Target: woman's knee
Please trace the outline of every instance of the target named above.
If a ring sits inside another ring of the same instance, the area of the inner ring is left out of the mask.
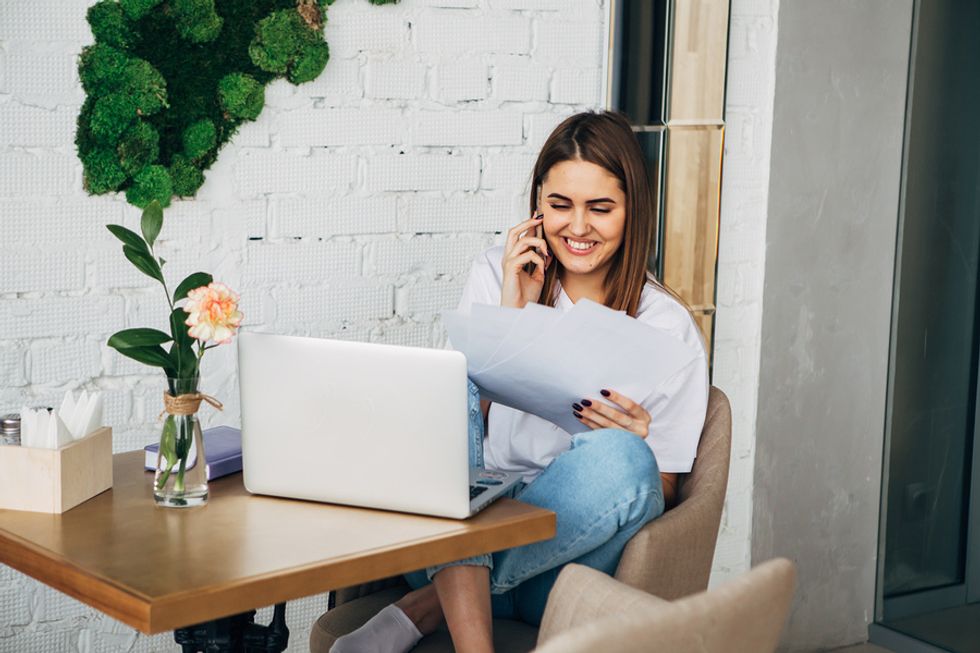
[[[600,429],[576,436],[575,449],[586,447],[589,451],[585,456],[596,469],[601,470],[603,475],[629,482],[642,483],[651,479],[659,479],[659,469],[654,454],[644,439],[630,432],[619,429]]]

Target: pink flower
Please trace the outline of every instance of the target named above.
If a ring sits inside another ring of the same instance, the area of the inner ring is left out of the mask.
[[[211,340],[223,345],[230,342],[242,320],[243,315],[238,309],[239,296],[222,283],[213,282],[206,286],[199,287],[188,292],[188,301],[183,308],[190,315],[184,323],[191,328],[187,331],[190,336],[203,342]]]

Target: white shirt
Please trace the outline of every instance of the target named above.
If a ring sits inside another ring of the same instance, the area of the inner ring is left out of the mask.
[[[661,472],[686,473],[691,470],[705,417],[708,397],[708,375],[704,344],[700,332],[686,308],[662,289],[649,282],[643,289],[637,319],[673,335],[700,353],[693,361],[662,383],[643,404],[652,419],[646,441],[654,453]],[[488,436],[484,441],[484,455],[486,468],[522,473],[525,482],[530,483],[557,456],[570,448],[572,435],[552,423],[528,413],[493,403],[489,413]],[[467,312],[474,303],[499,305],[502,286],[501,264],[504,248],[498,245],[487,250],[476,258],[461,297],[459,309]],[[562,289],[556,306],[559,310],[569,310],[574,304]]]

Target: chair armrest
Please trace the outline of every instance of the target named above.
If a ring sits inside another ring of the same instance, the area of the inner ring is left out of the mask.
[[[572,563],[564,567],[549,594],[538,637],[538,646],[553,637],[574,627],[596,621],[606,616],[642,613],[666,604],[667,602],[614,580],[605,574],[585,566]]]
[[[720,524],[722,501],[707,494],[691,497],[646,525],[627,543],[615,574],[616,580],[664,599],[673,600],[707,589]]]

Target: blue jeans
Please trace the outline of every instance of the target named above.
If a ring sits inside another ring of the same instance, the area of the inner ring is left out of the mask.
[[[494,617],[521,620],[534,625],[540,624],[548,594],[563,566],[572,561],[613,575],[628,540],[647,523],[663,513],[664,502],[658,467],[654,455],[644,440],[631,433],[615,429],[603,429],[573,435],[571,449],[561,454],[530,484],[518,483],[513,494],[516,499],[556,512],[558,529],[553,539],[416,571],[404,575],[410,586],[417,589],[430,582],[434,574],[449,566],[461,565],[490,567],[491,604]],[[483,419],[479,405],[479,393],[475,385],[469,382],[469,421],[470,465],[483,467]]]

